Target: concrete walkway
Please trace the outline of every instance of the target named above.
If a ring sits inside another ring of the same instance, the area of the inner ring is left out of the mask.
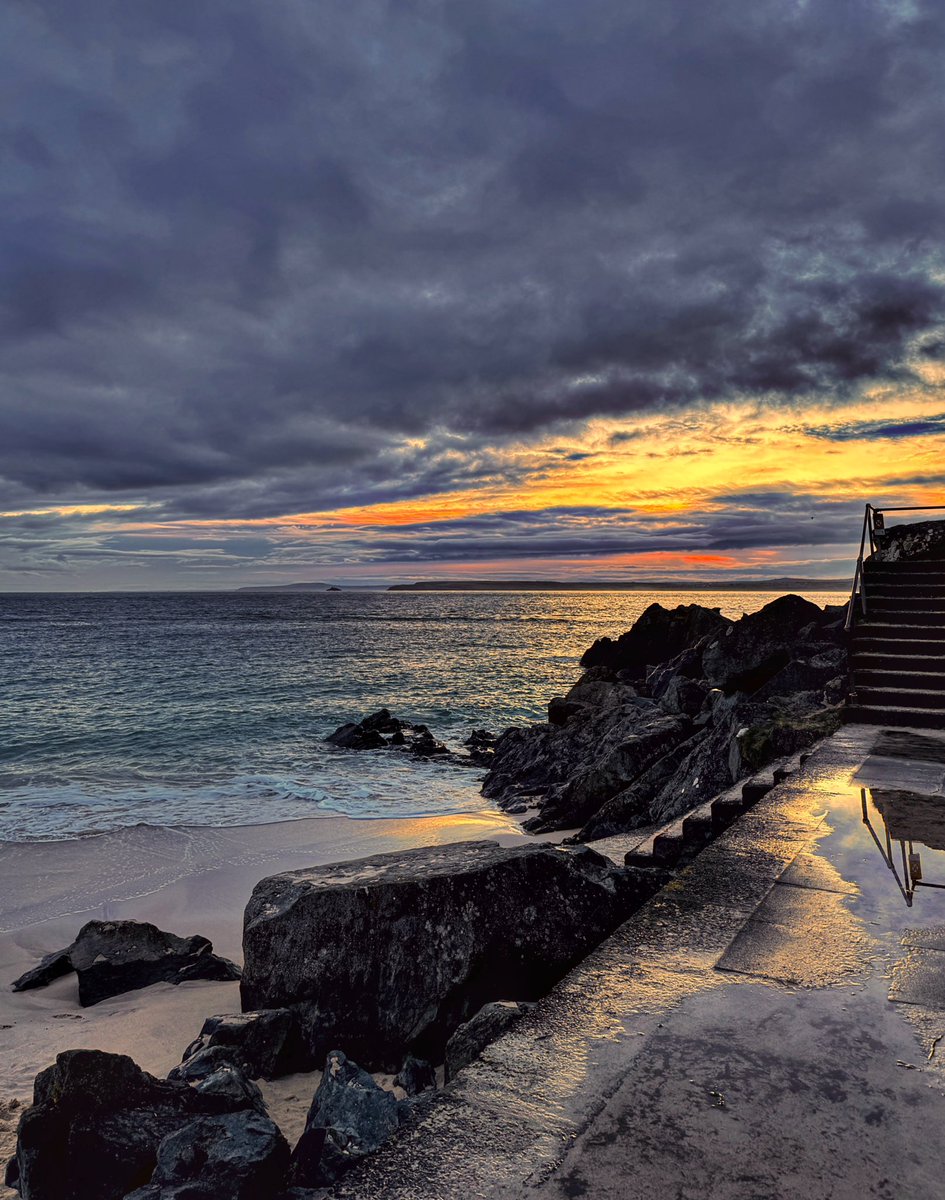
[[[938,800],[915,802],[923,846],[909,825],[913,791],[939,797],[945,815],[945,734],[919,759],[909,744],[882,743],[883,755],[872,753],[881,729],[852,725],[822,744],[803,769],[768,795],[565,979],[515,1028],[458,1077],[392,1145],[336,1187],[331,1195],[382,1200],[467,1200],[582,1197],[660,1200],[848,1200],[935,1197],[945,1188],[945,955],[945,892],[920,886],[906,907],[901,848],[890,842],[900,881],[886,865],[883,808],[894,835],[912,836],[925,882],[945,882],[945,837],[938,831]],[[863,821],[861,784],[876,789],[867,795],[869,827]]]

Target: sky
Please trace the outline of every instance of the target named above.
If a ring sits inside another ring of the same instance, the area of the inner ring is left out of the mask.
[[[432,578],[637,579],[844,576],[852,570],[865,500],[888,505],[945,505],[945,8],[939,0],[283,0],[4,0],[0,27],[0,590],[211,588],[306,580],[345,584]]]

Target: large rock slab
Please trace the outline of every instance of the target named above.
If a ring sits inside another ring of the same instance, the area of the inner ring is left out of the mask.
[[[72,1050],[59,1054],[54,1065],[36,1076],[32,1106],[24,1112],[19,1125],[14,1175],[22,1200],[118,1200],[150,1180],[162,1139],[199,1117],[235,1111],[246,1106],[246,1100],[179,1082],[161,1081],[144,1072],[129,1057],[92,1050]]]
[[[180,937],[148,923],[129,920],[113,921],[92,920],[85,924],[70,946],[47,956],[34,968],[13,982],[12,990],[21,991],[44,986],[71,971],[77,973],[80,1005],[91,1006],[107,998],[159,982],[180,983],[193,980],[236,981],[240,976],[239,968],[229,961],[213,954],[211,942],[203,936]]]
[[[396,1071],[408,1049],[432,1061],[442,1061],[444,1045],[454,1029],[489,1001],[507,997],[536,998],[609,933],[652,891],[643,879],[583,846],[570,851],[542,844],[507,848],[488,841],[426,848],[286,873],[262,880],[254,890],[244,915],[244,973],[240,991],[246,1009],[288,1007],[297,1011],[310,1066],[339,1044],[369,1068]]]

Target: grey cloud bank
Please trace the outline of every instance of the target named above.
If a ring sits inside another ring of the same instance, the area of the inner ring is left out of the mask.
[[[147,500],[174,517],[250,518],[425,495],[510,474],[503,448],[597,416],[622,417],[751,396],[769,405],[845,400],[876,381],[915,383],[915,363],[939,356],[945,291],[941,246],[945,213],[945,9],[932,2],[775,2],[483,0],[471,6],[412,0],[138,3],[9,0],[0,15],[4,86],[0,319],[0,507],[19,509],[58,503]],[[450,533],[441,540],[415,535],[414,550],[448,558]],[[760,544],[735,514],[722,542]],[[6,549],[32,546],[11,528]],[[415,551],[388,540],[393,560]],[[879,422],[866,436],[897,437]]]

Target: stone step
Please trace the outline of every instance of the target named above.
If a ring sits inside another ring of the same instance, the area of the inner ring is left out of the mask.
[[[902,660],[882,658],[883,666],[861,666],[857,660],[852,663],[853,688],[890,688],[927,691],[945,691],[945,659],[940,670],[900,669]]]
[[[888,632],[888,626],[882,634],[874,632],[874,627],[867,631],[864,627],[859,630],[852,642],[852,652],[855,659],[862,654],[876,654],[898,661],[907,657],[924,656],[940,657],[945,655],[945,639],[935,631],[928,629],[924,631],[926,636],[914,636],[916,631],[911,629],[905,636],[896,636]]]
[[[941,675],[945,673],[945,654],[902,654],[895,651],[880,653],[855,649],[850,656],[850,667],[855,673],[861,671],[896,671],[923,674]]]
[[[945,583],[924,583],[920,584],[869,579],[866,585],[867,598],[908,599],[926,599],[935,600],[945,598]]]
[[[857,704],[878,707],[924,709],[945,709],[945,690],[927,690],[897,688],[891,687],[857,686],[851,698]]]
[[[870,592],[866,592],[866,610],[869,616],[882,620],[889,614],[908,623],[912,620],[918,620],[925,617],[927,613],[934,613],[945,625],[945,601],[938,596],[917,596],[907,599],[896,596],[877,596]]]
[[[848,723],[871,724],[905,728],[922,728],[945,729],[945,710],[914,708],[895,708],[883,706],[877,707],[856,703],[848,704],[844,712],[845,719]]]
[[[892,576],[899,578],[916,575],[923,576],[939,576],[945,579],[945,563],[941,560],[909,561],[903,561],[892,563],[886,563],[867,559],[864,563],[864,571],[867,577]]]
[[[867,593],[867,620],[872,623],[895,626],[899,628],[910,627],[938,627],[945,634],[945,608],[926,607],[910,609],[897,602],[872,602]]]
[[[774,787],[796,771],[806,762],[809,755],[805,753],[793,757],[771,770],[757,775],[736,785],[659,830],[624,856],[625,865],[637,867],[674,867],[690,859],[715,837]]]

